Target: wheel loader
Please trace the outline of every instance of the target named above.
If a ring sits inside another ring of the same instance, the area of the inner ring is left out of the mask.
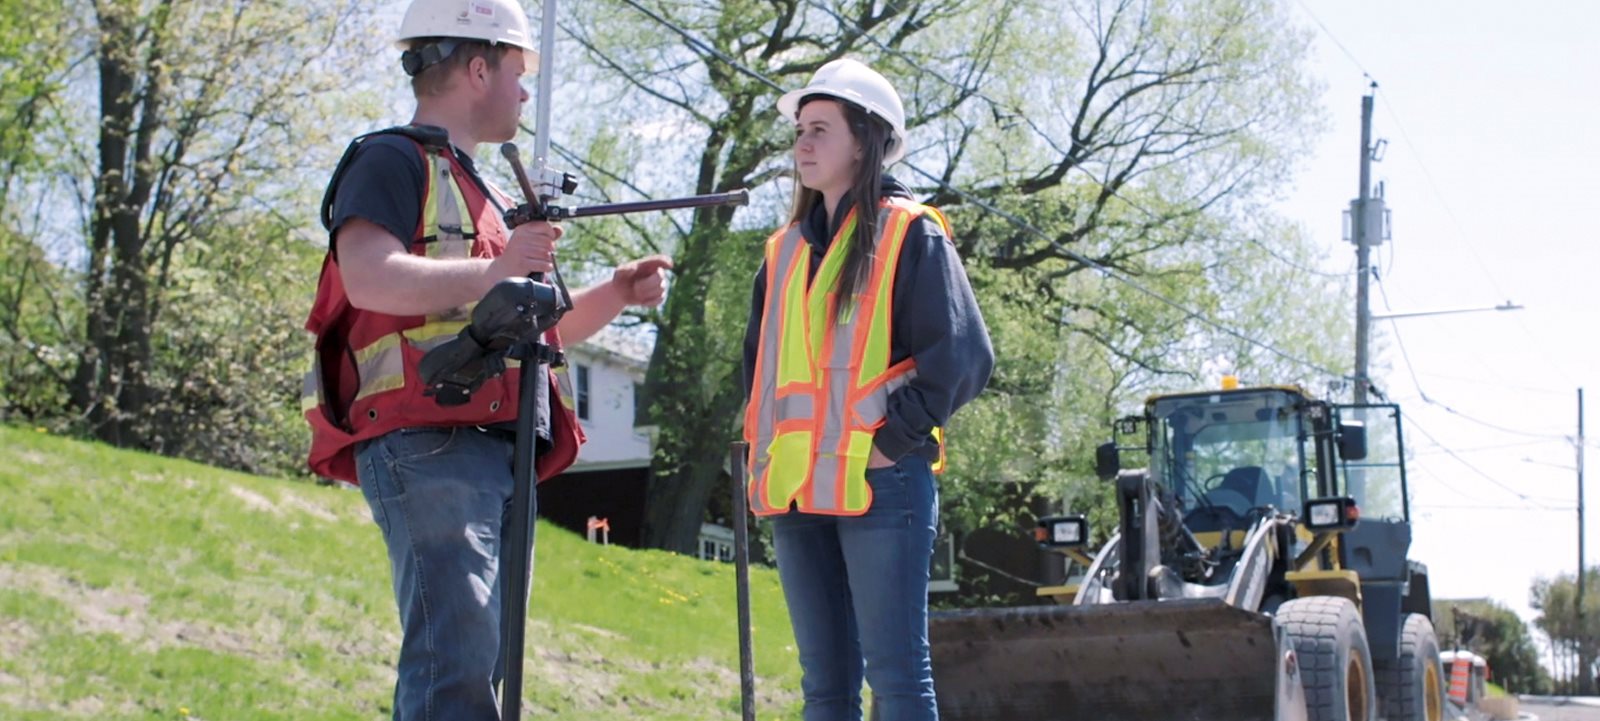
[[[1092,528],[1082,514],[1040,520],[1038,540],[1086,570],[1066,586],[1039,589],[1053,605],[935,612],[929,622],[936,690],[942,721],[1297,721],[1441,721],[1445,699],[1426,566],[1407,558],[1410,534],[1400,410],[1396,405],[1341,405],[1314,398],[1296,386],[1241,388],[1230,379],[1220,390],[1153,396],[1140,414],[1117,421],[1114,437],[1142,439],[1126,447],[1110,442],[1097,449],[1097,472],[1114,486],[1119,519],[1096,554],[1087,553]],[[1123,455],[1145,456],[1145,467],[1124,469]]]

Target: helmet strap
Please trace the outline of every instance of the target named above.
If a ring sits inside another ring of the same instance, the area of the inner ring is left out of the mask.
[[[401,58],[402,66],[408,76],[414,77],[428,67],[444,61],[459,47],[462,41],[457,39],[444,39],[406,50],[402,54]]]

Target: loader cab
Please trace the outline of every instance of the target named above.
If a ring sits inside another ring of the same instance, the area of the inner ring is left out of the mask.
[[[1264,388],[1157,397],[1147,404],[1147,417],[1151,423],[1151,466],[1153,474],[1170,488],[1179,500],[1187,527],[1198,533],[1245,529],[1263,513],[1298,510],[1304,499],[1320,495],[1316,480],[1319,457],[1307,441],[1315,436],[1303,412],[1307,400],[1296,389]]]
[[[1252,516],[1270,509],[1297,514],[1307,499],[1353,496],[1364,519],[1408,523],[1409,515],[1398,407],[1391,405],[1334,405],[1308,398],[1298,387],[1268,387],[1154,397],[1146,404],[1152,472],[1177,495],[1192,530],[1215,531],[1226,525],[1239,529]]]

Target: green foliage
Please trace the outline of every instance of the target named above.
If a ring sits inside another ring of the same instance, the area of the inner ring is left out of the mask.
[[[19,20],[0,31],[0,45],[19,54],[0,53],[1,95],[23,102],[26,124],[0,123],[1,240],[7,252],[0,264],[0,295],[15,300],[0,317],[0,413],[55,428],[246,470],[301,473],[305,433],[297,401],[305,341],[297,331],[316,280],[315,210],[325,174],[347,136],[372,123],[371,85],[352,78],[374,47],[366,0],[330,4],[282,0],[218,3],[166,0],[159,2],[67,2],[54,9],[16,2],[0,5],[0,16]],[[27,134],[26,154],[7,144],[13,130]]]
[[[186,245],[175,259],[153,345],[151,383],[156,399],[140,424],[140,433],[157,452],[248,472],[290,477],[308,475],[304,460],[308,434],[300,410],[301,381],[309,366],[309,336],[302,328],[311,301],[303,285],[318,276],[323,253],[317,248],[293,241],[289,228],[268,221],[238,230],[239,242]]]
[[[31,429],[0,426],[0,616],[0,716],[9,719],[345,719],[387,717],[399,638],[381,536],[359,492],[265,479],[51,436]],[[538,718],[734,719],[738,714],[738,666],[732,567],[659,552],[595,546],[557,527],[540,527],[530,613],[525,713]],[[799,718],[799,670],[776,572],[757,568],[752,573],[753,618],[762,718]]]
[[[1591,568],[1585,575],[1582,602],[1582,614],[1579,613],[1578,585],[1574,574],[1563,573],[1551,579],[1537,578],[1530,590],[1530,604],[1539,614],[1533,624],[1547,635],[1555,649],[1558,682],[1566,683],[1564,690],[1570,693],[1580,692],[1574,681],[1582,674],[1582,665],[1585,661],[1591,666],[1589,690],[1593,688],[1594,664],[1600,648],[1600,577],[1600,568]]]
[[[71,276],[47,260],[44,251],[30,240],[0,226],[0,420],[58,425],[65,422],[60,411],[67,403],[67,381],[75,364],[72,348],[77,305],[71,291]]]
[[[1107,436],[1107,422],[1151,391],[1194,388],[1231,369],[1269,382],[1320,381],[1325,373],[1224,333],[1189,312],[1212,318],[1312,363],[1342,369],[1347,323],[1335,285],[1300,273],[1289,264],[1316,264],[1301,233],[1262,211],[1318,123],[1311,102],[1316,89],[1303,72],[1307,33],[1285,30],[1283,8],[1264,0],[1213,0],[1199,4],[1075,2],[1065,11],[1058,4],[1005,1],[963,3],[928,1],[877,9],[747,3],[657,3],[595,2],[577,9],[572,31],[587,63],[568,62],[585,102],[610,111],[567,121],[571,135],[592,139],[600,169],[675,193],[751,186],[756,203],[732,219],[699,213],[677,227],[615,229],[618,246],[667,246],[680,256],[680,272],[665,311],[649,387],[663,425],[655,472],[665,490],[651,503],[673,508],[702,502],[696,495],[720,467],[721,443],[704,443],[706,434],[731,434],[737,408],[706,384],[728,381],[744,319],[705,323],[706,289],[746,286],[755,243],[702,244],[734,227],[773,228],[781,221],[788,193],[786,122],[773,114],[774,90],[728,59],[787,88],[800,86],[818,65],[841,54],[860,58],[887,74],[908,101],[915,165],[945,176],[956,190],[937,186],[909,168],[896,173],[949,213],[1000,358],[990,390],[950,422],[950,471],[941,481],[947,526],[958,532],[988,527],[1009,534],[1031,523],[1030,498],[1105,512],[1106,488],[1089,482],[1092,447]],[[1088,269],[1083,255],[1179,303],[1182,310]],[[980,201],[1020,218],[1045,237],[1024,231],[980,205]],[[655,533],[651,542],[674,547],[669,533]],[[684,512],[679,528],[697,526],[699,518]]]
[[[1551,681],[1547,672],[1541,665],[1527,626],[1514,612],[1493,600],[1473,599],[1469,600],[1434,600],[1433,619],[1442,650],[1465,649],[1484,656],[1495,680],[1511,693],[1548,694]]]

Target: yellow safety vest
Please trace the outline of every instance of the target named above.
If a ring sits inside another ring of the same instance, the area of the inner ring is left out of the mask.
[[[894,277],[910,223],[925,214],[935,218],[949,235],[949,224],[937,209],[894,197],[879,204],[880,234],[868,278],[844,319],[836,321],[838,281],[855,232],[856,214],[852,209],[827,251],[813,281],[808,282],[811,251],[796,222],[776,232],[766,242],[766,293],[753,384],[746,412],[744,436],[750,447],[749,506],[756,515],[777,515],[794,509],[809,513],[846,516],[863,515],[872,505],[872,492],[864,477],[876,430],[884,424],[890,394],[913,379],[917,372],[912,358],[890,367]],[[941,459],[934,470],[943,471],[943,433],[933,430],[941,445]]]

